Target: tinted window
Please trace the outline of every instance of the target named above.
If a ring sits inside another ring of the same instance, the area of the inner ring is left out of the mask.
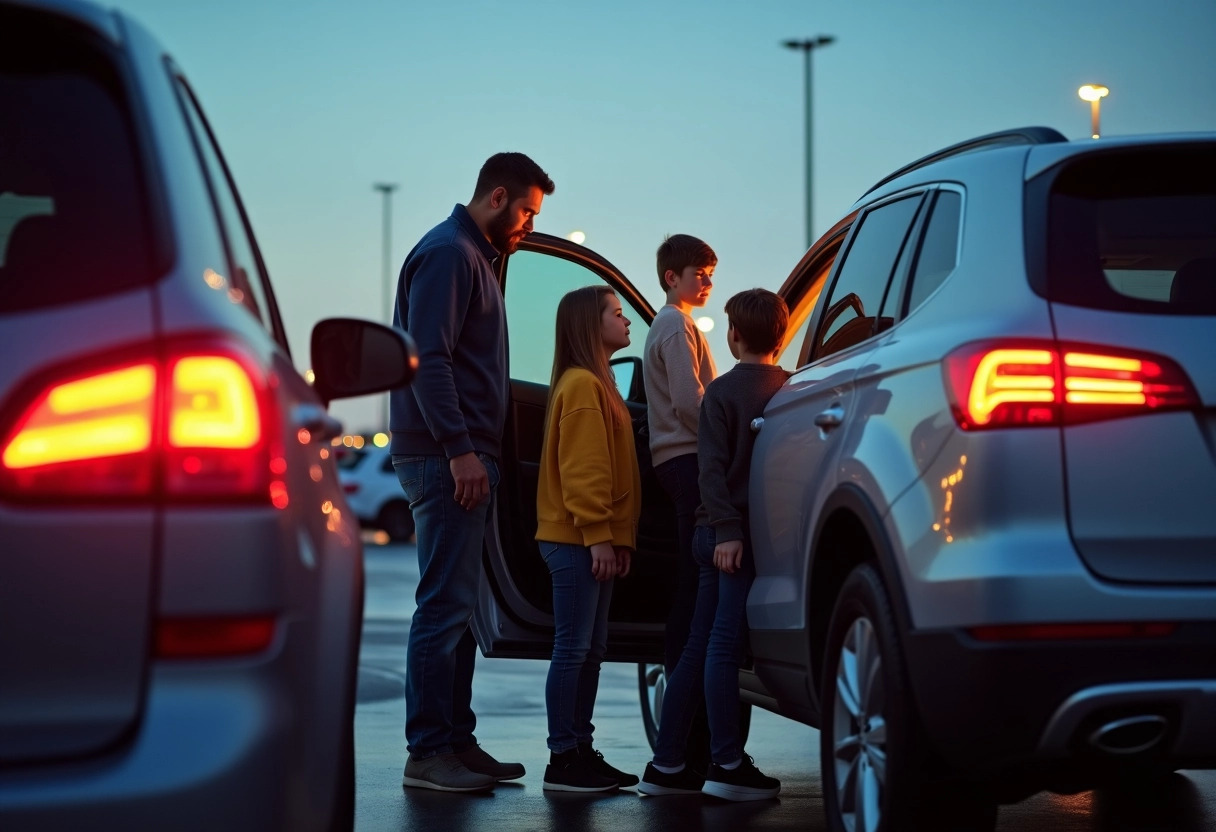
[[[155,277],[154,256],[135,139],[129,123],[126,100],[116,70],[102,45],[14,10],[0,8],[0,311],[13,311],[120,292],[149,282]]]
[[[818,359],[852,346],[870,337],[874,330],[875,320],[897,260],[901,252],[921,198],[920,194],[883,205],[863,215],[830,294],[818,329],[819,337],[812,358]]]
[[[922,303],[956,267],[958,259],[962,196],[958,192],[945,190],[938,193],[922,240],[911,280],[911,286],[907,309],[910,312]]]
[[[592,285],[604,285],[605,281],[599,274],[582,265],[551,254],[522,250],[510,255],[506,281],[505,300],[510,338],[510,378],[548,385],[551,377],[554,353],[557,306],[563,295],[576,288]],[[630,346],[615,352],[612,357],[642,356],[648,326],[637,312],[630,308],[628,299],[620,296],[624,313],[630,322]]]
[[[243,219],[239,197],[229,179],[221,155],[207,124],[188,86],[179,80],[179,92],[190,123],[190,127],[202,158],[228,249],[231,273],[222,277],[228,280],[230,293],[234,300],[238,300],[268,328],[273,331],[271,306],[255,252],[255,245]]]
[[[1051,299],[1092,308],[1160,314],[1216,315],[1216,156],[1216,147],[1210,144],[1145,149],[1079,160],[1062,171],[1051,188],[1047,237],[1047,288]]]

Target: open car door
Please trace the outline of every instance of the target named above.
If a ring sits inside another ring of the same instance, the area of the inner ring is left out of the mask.
[[[678,546],[674,507],[650,469],[644,396],[641,380],[641,355],[655,310],[616,268],[597,254],[568,240],[536,232],[527,236],[516,253],[502,259],[499,269],[508,323],[510,366],[510,402],[502,449],[501,474],[491,530],[486,536],[484,572],[473,627],[479,645],[485,656],[550,659],[553,642],[551,579],[535,540],[538,474],[554,348],[556,309],[562,295],[575,288],[603,283],[614,288],[631,323],[631,345],[613,356],[618,382],[633,417],[642,474],[642,507],[637,546],[629,576],[616,581],[609,619],[608,661],[662,661],[664,626],[675,590]]]

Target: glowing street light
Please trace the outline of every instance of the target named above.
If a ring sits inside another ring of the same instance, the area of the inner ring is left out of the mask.
[[[577,244],[581,245],[585,242],[586,236],[584,232],[580,230],[574,230],[567,235],[567,238]]]
[[[1091,128],[1092,138],[1098,139],[1100,135],[1099,118],[1100,100],[1109,94],[1109,90],[1106,86],[1087,84],[1079,88],[1078,93],[1080,99],[1091,102]]]

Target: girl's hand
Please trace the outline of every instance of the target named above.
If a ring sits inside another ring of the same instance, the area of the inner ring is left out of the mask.
[[[629,574],[631,565],[631,550],[626,547],[616,547],[615,549],[617,564],[617,576],[623,578]]]
[[[617,574],[617,557],[615,549],[610,542],[606,541],[589,546],[592,556],[592,575],[599,582],[610,580]]]
[[[714,565],[722,571],[729,574],[734,573],[741,565],[743,550],[743,542],[739,539],[716,544],[714,552]]]

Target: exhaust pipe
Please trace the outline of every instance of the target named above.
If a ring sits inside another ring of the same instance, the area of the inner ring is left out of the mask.
[[[1091,733],[1088,738],[1089,745],[1104,753],[1123,756],[1139,754],[1152,748],[1163,740],[1169,727],[1169,722],[1165,717],[1155,714],[1145,714],[1112,721],[1104,724]]]

